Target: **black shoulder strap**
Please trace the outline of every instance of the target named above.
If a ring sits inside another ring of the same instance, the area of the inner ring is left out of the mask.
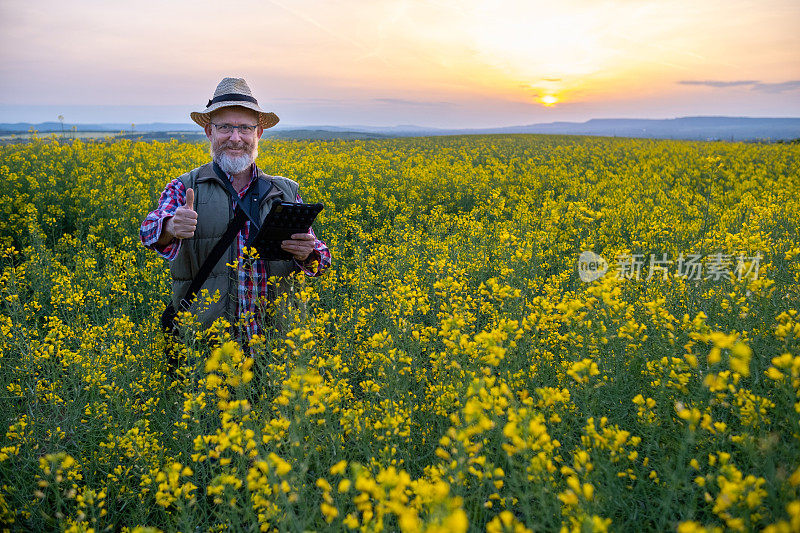
[[[188,289],[186,294],[180,302],[180,308],[187,311],[192,301],[216,265],[228,249],[233,240],[243,227],[248,217],[241,207],[237,205],[235,216],[230,222],[224,234],[217,242],[199,269],[197,274],[193,279]]]
[[[179,310],[188,310],[197,293],[205,282],[213,269],[228,248],[247,220],[247,216],[241,208],[237,208],[235,216],[230,222],[225,232],[208,255],[188,288],[186,293],[179,303]],[[162,313],[161,318],[161,328],[168,333],[176,334],[175,323],[177,312],[171,301]]]
[[[231,220],[225,232],[208,255],[193,279],[186,293],[180,302],[180,310],[187,310],[214,268],[229,247],[233,240],[243,227],[247,220],[251,221],[250,241],[257,234],[260,227],[259,216],[259,207],[260,201],[275,185],[259,178],[257,186],[252,187],[245,198],[239,198],[230,181],[215,161],[212,166],[223,183],[236,206],[234,216]]]

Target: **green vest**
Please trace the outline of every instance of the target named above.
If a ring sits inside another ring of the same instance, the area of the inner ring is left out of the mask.
[[[233,215],[233,208],[224,184],[214,171],[212,163],[208,163],[179,177],[185,187],[194,189],[195,203],[194,209],[198,215],[197,227],[192,238],[182,240],[178,255],[170,263],[170,271],[172,278],[172,301],[177,311],[181,309],[179,303],[208,255],[224,233]],[[226,265],[234,263],[238,256],[237,239],[234,239],[228,251],[215,266],[190,307],[190,311],[195,314],[200,307],[198,319],[205,329],[218,317],[225,317],[231,324],[235,323],[238,295],[238,284],[237,271]],[[259,177],[271,181],[274,185],[260,203],[260,217],[262,221],[275,201],[295,202],[299,184],[289,179],[277,176],[269,176],[258,169]],[[299,269],[294,261],[267,261],[267,277],[280,276],[275,294],[280,294],[286,290],[284,277]],[[205,289],[210,298],[204,299],[202,295]]]

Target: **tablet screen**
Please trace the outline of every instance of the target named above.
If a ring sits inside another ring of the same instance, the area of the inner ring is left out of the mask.
[[[291,235],[299,233],[307,233],[316,217],[324,207],[322,203],[310,204],[283,202],[276,202],[266,216],[256,237],[253,242],[253,246],[257,249],[260,257],[269,260],[291,260],[293,255],[281,249],[281,242],[291,238]]]

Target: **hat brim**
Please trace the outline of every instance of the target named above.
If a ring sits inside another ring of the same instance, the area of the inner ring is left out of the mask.
[[[235,106],[242,107],[255,111],[258,115],[258,126],[263,129],[267,129],[273,127],[279,122],[279,118],[275,113],[269,112],[264,112],[256,103],[237,101],[221,101],[213,104],[201,112],[190,112],[190,118],[197,124],[204,128],[210,123],[210,115],[215,111],[222,108]]]

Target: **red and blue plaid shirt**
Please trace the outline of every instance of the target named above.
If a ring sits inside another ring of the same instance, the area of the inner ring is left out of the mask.
[[[244,328],[248,338],[260,331],[260,310],[259,301],[268,295],[268,286],[266,262],[262,260],[245,259],[244,247],[249,235],[250,221],[246,221],[244,226],[237,236],[238,259],[237,264],[238,290],[238,299],[237,316],[244,319]],[[182,241],[177,238],[163,247],[156,244],[161,235],[163,224],[167,219],[173,216],[178,207],[186,203],[186,188],[179,179],[173,179],[162,192],[157,208],[149,213],[141,224],[140,239],[145,246],[156,251],[160,256],[170,261],[177,257]],[[315,236],[314,250],[304,262],[294,261],[307,276],[320,276],[331,264],[331,254],[326,244],[318,239],[310,228],[310,233]],[[258,178],[257,166],[253,165],[251,181],[238,191],[241,199]],[[297,193],[296,202],[302,203],[301,197]]]

